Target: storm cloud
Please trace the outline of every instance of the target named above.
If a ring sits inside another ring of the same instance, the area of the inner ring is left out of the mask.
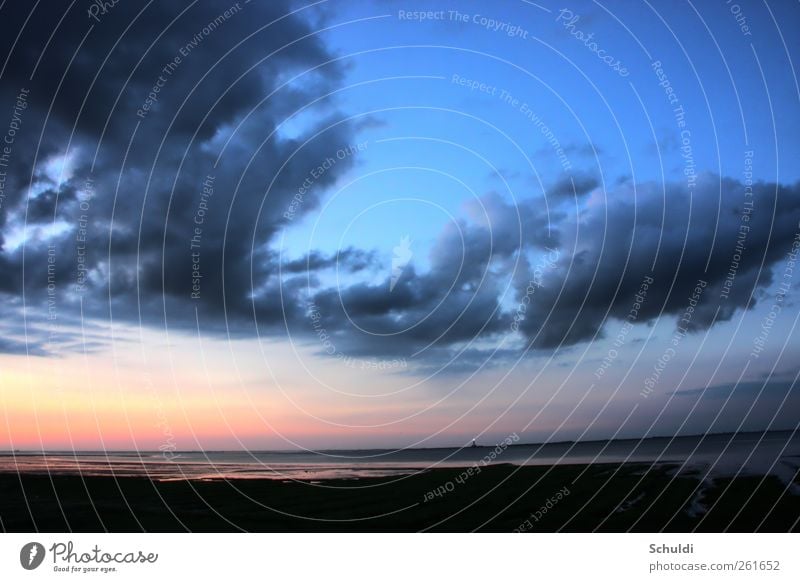
[[[11,112],[21,89],[29,95],[10,155],[0,219],[2,292],[12,297],[25,297],[33,319],[46,317],[48,299],[65,318],[82,304],[85,316],[177,326],[189,325],[195,309],[211,322],[248,320],[254,311],[264,324],[284,317],[278,298],[278,259],[267,248],[277,232],[289,222],[285,214],[307,176],[354,138],[354,129],[329,94],[341,79],[342,69],[300,12],[292,13],[289,1],[264,3],[198,3],[185,7],[170,3],[152,3],[143,8],[122,2],[92,19],[83,7],[69,10],[40,7],[30,18],[37,26],[23,26],[30,8],[17,5],[4,9],[3,39],[10,41],[22,29],[3,72],[2,110]],[[322,193],[353,165],[352,159],[341,159],[303,193],[294,221],[317,208]],[[301,130],[284,131],[282,125],[293,116],[301,121]],[[6,301],[6,320],[20,314]],[[320,257],[312,256],[308,268],[318,265]]]
[[[602,337],[604,325],[611,319],[626,320],[643,284],[648,282],[645,300],[640,302],[634,322],[644,324],[661,317],[679,321],[690,309],[690,317],[681,323],[691,332],[705,329],[757,304],[766,287],[774,281],[773,267],[790,253],[797,239],[800,220],[800,184],[789,186],[760,182],[748,187],[740,181],[708,174],[701,177],[693,194],[681,183],[616,184],[611,191],[598,191],[579,209],[579,220],[558,208],[547,217],[541,200],[505,206],[493,196],[487,196],[487,206],[495,205],[487,223],[466,222],[445,227],[430,252],[430,271],[419,273],[410,265],[392,292],[388,281],[319,291],[314,299],[327,329],[358,354],[387,355],[433,353],[437,359],[468,348],[474,359],[476,347],[483,345],[485,357],[495,357],[495,347],[513,331],[531,348],[550,350]],[[519,214],[515,227],[510,229],[509,214]]]

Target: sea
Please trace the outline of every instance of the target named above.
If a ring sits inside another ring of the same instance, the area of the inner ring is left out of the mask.
[[[479,467],[501,463],[513,465],[579,465],[613,463],[665,464],[675,471],[700,473],[703,478],[742,475],[775,475],[795,490],[800,462],[800,432],[796,430],[756,433],[717,434],[638,439],[503,445],[472,446],[457,448],[431,448],[299,451],[171,451],[167,454],[159,451],[0,451],[0,473],[133,477],[144,477],[161,481],[175,480],[266,479],[316,481],[331,479],[353,479],[409,475],[438,468]]]

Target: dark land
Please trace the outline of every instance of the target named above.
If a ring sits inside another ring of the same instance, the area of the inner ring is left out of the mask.
[[[136,477],[124,478],[12,473],[0,474],[0,524],[4,531],[29,532],[164,532],[187,531],[212,532],[243,531],[274,532],[355,532],[468,531],[509,532],[519,529],[536,532],[629,532],[721,532],[797,532],[800,515],[800,496],[792,494],[784,483],[774,476],[742,476],[701,481],[701,475],[685,474],[675,477],[672,465],[624,464],[567,465],[558,467],[491,465],[464,479],[464,469],[434,469],[405,477],[348,479],[313,482],[258,479],[157,481]]]

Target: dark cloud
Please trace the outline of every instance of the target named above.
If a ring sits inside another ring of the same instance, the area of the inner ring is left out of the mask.
[[[317,208],[321,194],[352,166],[352,158],[340,160],[315,180],[289,218],[285,215],[310,172],[354,140],[355,130],[331,99],[323,99],[341,80],[342,66],[326,63],[333,58],[313,29],[289,1],[239,4],[220,1],[187,6],[159,1],[144,8],[124,1],[93,21],[82,7],[65,12],[68,5],[37,7],[10,53],[0,92],[1,110],[10,112],[21,88],[28,88],[30,97],[12,153],[1,216],[3,251],[0,256],[3,279],[1,291],[14,298],[25,294],[29,308],[45,310],[47,285],[55,282],[59,313],[77,312],[81,296],[86,317],[140,321],[152,325],[190,326],[196,309],[213,328],[247,323],[255,314],[263,326],[277,324],[297,310],[291,305],[281,308],[281,287],[292,290],[292,281],[278,281],[279,261],[267,248],[279,230]],[[3,8],[3,42],[14,38],[32,7],[16,3]],[[352,272],[367,267],[370,253],[352,250],[338,257]],[[291,136],[280,127],[287,118],[316,100]],[[29,237],[21,247],[8,238],[26,223]],[[326,258],[312,253],[308,270],[323,268]],[[201,271],[200,293],[192,300],[194,271]],[[159,89],[147,112],[144,105],[155,85]],[[6,318],[16,312],[6,303]],[[297,264],[289,264],[289,272],[299,272]]]
[[[340,350],[359,356],[413,357],[427,363],[447,361],[452,355],[452,349],[468,350],[474,361],[476,346],[484,339],[496,338],[498,334],[511,334],[512,316],[503,308],[502,297],[512,294],[515,277],[527,269],[526,249],[542,250],[558,244],[559,236],[554,224],[566,216],[562,213],[548,215],[541,199],[510,204],[493,192],[467,204],[464,209],[466,217],[445,226],[431,248],[426,250],[429,269],[419,273],[413,258],[400,264],[399,275],[394,284],[389,276],[376,282],[348,283],[314,292],[309,299],[324,329],[332,335]],[[297,321],[298,334],[311,328],[311,320]]]
[[[599,181],[594,177],[590,175],[581,173],[577,173],[563,177],[547,189],[547,195],[557,197],[580,197],[586,195],[599,185]]]
[[[346,272],[359,272],[375,265],[376,257],[374,252],[348,247],[332,255],[327,256],[318,251],[312,251],[305,257],[283,263],[282,270],[287,273],[305,273],[334,268]]]
[[[716,321],[729,320],[737,309],[747,309],[757,303],[759,290],[772,282],[771,266],[790,250],[800,219],[800,184],[789,186],[757,182],[753,188],[753,212],[744,220],[745,186],[736,180],[705,175],[690,196],[684,184],[671,183],[663,189],[655,184],[623,185],[607,200],[592,200],[584,214],[571,256],[562,258],[558,269],[552,272],[538,296],[530,315],[521,326],[536,346],[568,345],[594,337],[608,317],[625,318],[645,275],[654,278],[638,316],[638,322],[646,322],[662,314],[683,316],[699,280],[707,285],[692,316],[690,329],[704,329]],[[732,274],[732,284],[727,293],[722,294]],[[736,251],[744,235],[744,252]]]
[[[701,397],[705,399],[724,399],[740,397],[749,401],[761,397],[781,397],[794,391],[795,387],[794,382],[784,381],[773,381],[765,380],[760,382],[750,381],[746,382],[722,384],[676,391],[672,393],[676,396],[685,397]]]
[[[50,353],[37,343],[26,342],[21,340],[17,340],[8,338],[0,338],[0,353],[21,355],[38,356],[43,356],[50,355]]]
[[[418,273],[410,264],[392,292],[388,279],[378,284],[360,284],[323,290],[314,297],[327,329],[350,349],[361,354],[403,356],[425,350],[424,354],[444,362],[458,350],[468,349],[474,361],[476,348],[488,357],[501,339],[508,338],[515,316],[520,314],[518,329],[525,342],[542,351],[567,346],[598,337],[609,318],[626,319],[644,280],[652,280],[638,314],[638,323],[647,323],[661,316],[680,320],[691,307],[691,318],[682,323],[692,332],[731,318],[736,311],[755,306],[764,288],[773,281],[772,266],[790,250],[800,222],[800,184],[788,186],[759,182],[752,187],[753,212],[745,212],[745,185],[735,180],[704,175],[691,196],[683,184],[621,184],[605,195],[588,199],[580,213],[579,227],[562,213],[547,215],[542,200],[528,200],[516,206],[506,204],[496,195],[487,195],[469,212],[473,219],[447,225],[429,252],[430,270]],[[501,302],[507,284],[513,285],[514,302]],[[476,208],[491,209],[482,223]]]

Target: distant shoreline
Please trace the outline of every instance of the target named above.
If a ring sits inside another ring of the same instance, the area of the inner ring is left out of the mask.
[[[508,445],[508,448],[515,448],[537,446],[565,445],[610,443],[614,442],[619,443],[671,439],[691,439],[715,437],[731,437],[752,435],[761,436],[769,434],[792,433],[800,432],[799,428],[788,428],[753,431],[702,433],[672,436],[664,435],[610,439],[566,440],[540,442],[518,443]],[[457,446],[418,447],[396,448],[380,448],[300,449],[291,450],[251,449],[247,450],[225,449],[186,449],[171,451],[176,454],[183,453],[195,454],[200,453],[254,453],[287,454],[314,453],[325,454],[341,452],[367,452],[396,453],[410,451],[458,450],[471,448],[482,449],[492,449],[498,444],[477,444],[474,448],[470,445]],[[13,450],[0,450],[0,456],[5,456],[39,454],[111,453],[118,454],[158,454],[163,452],[157,449],[32,449],[15,449]]]

